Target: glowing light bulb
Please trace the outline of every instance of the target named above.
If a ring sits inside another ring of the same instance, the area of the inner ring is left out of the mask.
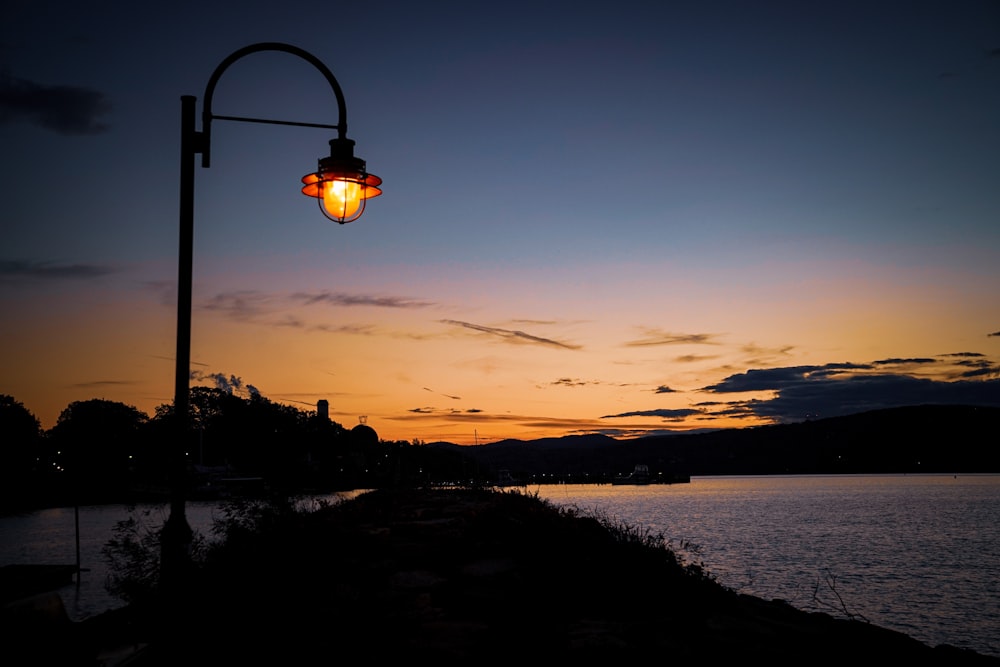
[[[357,211],[363,198],[361,185],[357,181],[349,180],[334,180],[323,182],[322,188],[324,207],[329,214],[335,218],[345,219],[353,217]]]

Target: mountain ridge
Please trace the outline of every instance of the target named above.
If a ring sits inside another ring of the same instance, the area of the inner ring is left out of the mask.
[[[659,435],[620,440],[602,434],[576,435],[528,440],[510,439],[482,445],[465,446],[439,442],[427,446],[456,451],[490,471],[508,470],[520,479],[554,477],[561,481],[588,476],[594,479],[630,472],[636,464],[648,465],[651,472],[700,476],[717,475],[912,473],[1000,473],[1000,449],[989,436],[1000,424],[1000,407],[969,405],[913,405],[799,422],[695,433]]]

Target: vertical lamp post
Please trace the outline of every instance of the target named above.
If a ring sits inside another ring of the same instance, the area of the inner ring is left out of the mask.
[[[212,120],[220,120],[337,129],[337,137],[329,141],[330,155],[319,159],[318,169],[302,178],[302,194],[316,198],[324,215],[341,225],[356,220],[364,212],[366,201],[381,194],[381,179],[367,172],[365,161],[353,156],[353,140],[346,139],[346,105],[340,86],[329,69],[313,55],[297,47],[285,44],[268,42],[250,45],[234,52],[217,66],[205,90],[201,132],[196,130],[196,97],[182,95],[179,245],[175,393],[174,406],[177,434],[169,470],[171,490],[170,511],[161,536],[161,585],[168,589],[182,579],[184,570],[188,564],[192,533],[185,514],[186,451],[190,441],[190,356],[192,301],[194,178],[196,154],[202,154],[202,168],[210,167],[210,138]],[[233,63],[247,55],[263,51],[280,51],[298,56],[314,66],[325,77],[336,98],[338,110],[338,123],[333,125],[216,115],[212,114],[212,97],[219,78]]]

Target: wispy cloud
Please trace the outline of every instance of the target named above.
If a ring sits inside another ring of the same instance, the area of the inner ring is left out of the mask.
[[[442,393],[431,389],[427,387],[422,388],[428,392],[436,394],[454,400],[461,400],[461,397]]]
[[[13,280],[59,281],[78,280],[91,280],[115,273],[117,269],[103,265],[77,263],[73,264],[19,260],[0,260],[0,279]]]
[[[703,361],[707,361],[713,359],[718,358],[717,355],[692,355],[682,355],[674,358],[674,361],[678,363],[695,363]]]
[[[7,71],[0,71],[0,125],[20,120],[28,122],[63,135],[92,135],[104,132],[109,126],[99,119],[111,111],[110,101],[103,93],[89,88],[63,85],[48,86],[11,76]]]
[[[69,387],[89,389],[106,387],[129,386],[139,384],[134,381],[112,380],[95,380],[97,381],[92,381],[76,383],[69,385]]]
[[[795,348],[789,345],[773,348],[762,347],[754,343],[742,345],[741,351],[745,356],[745,364],[749,366],[771,365],[782,359],[787,357]]]
[[[453,326],[461,327],[498,337],[508,342],[515,343],[529,343],[575,350],[581,349],[580,346],[537,336],[518,330],[511,330],[454,320],[447,319],[439,321]]]
[[[372,335],[376,334],[376,329],[373,325],[357,324],[329,325],[327,324],[317,324],[306,327],[311,331],[317,331],[325,333],[332,333],[356,335]]]
[[[492,413],[477,409],[458,410],[454,409],[439,409],[431,407],[420,407],[408,410],[408,414],[387,417],[395,421],[412,422],[424,421],[431,423],[448,422],[458,424],[468,424],[488,427],[491,424],[501,423],[506,424],[516,424],[525,428],[552,429],[575,433],[592,433],[606,430],[606,425],[594,419],[579,419],[505,413]],[[492,439],[485,431],[480,431],[480,440],[485,441]]]
[[[715,339],[717,336],[713,334],[700,333],[696,334],[682,334],[662,331],[657,329],[645,329],[643,338],[625,342],[625,346],[630,347],[637,347],[671,345],[696,344],[702,345],[709,344],[718,344]]]
[[[292,294],[290,298],[304,305],[312,305],[321,304],[350,307],[359,306],[372,306],[386,308],[427,308],[435,303],[407,297],[360,295],[322,291],[324,292],[310,293],[301,292]]]
[[[235,321],[265,326],[279,327],[326,333],[361,335],[373,335],[377,333],[376,327],[367,324],[349,323],[328,324],[310,321],[300,312],[287,311],[317,304],[331,304],[353,306],[363,305],[386,308],[420,308],[433,304],[402,297],[373,297],[362,295],[324,293],[308,294],[304,293],[286,294],[265,292],[254,290],[235,290],[216,294],[200,303],[199,307],[207,311],[215,312]]]
[[[351,306],[369,306],[383,308],[422,308],[434,305],[430,302],[422,301],[406,297],[359,295],[327,292],[311,293],[300,292],[287,295],[250,290],[238,290],[218,293],[203,303],[202,307],[208,310],[224,313],[235,319],[245,320],[271,314],[283,309],[304,306],[320,305]],[[300,326],[302,322],[295,317],[279,323],[283,326]]]
[[[558,323],[554,320],[545,320],[523,319],[516,319],[512,321],[517,324],[542,325],[553,325]]]
[[[277,303],[278,298],[271,294],[250,290],[240,290],[242,291],[224,292],[214,295],[199,306],[206,310],[221,313],[233,319],[241,321],[254,320],[261,316],[271,314],[281,305]]]

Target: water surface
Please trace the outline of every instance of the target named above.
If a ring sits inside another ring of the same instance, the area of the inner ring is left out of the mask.
[[[823,611],[839,616],[851,615],[905,633],[933,646],[944,643],[1000,657],[1000,475],[962,476],[898,476],[696,477],[688,484],[639,486],[583,485],[547,485],[526,487],[523,492],[660,535],[687,560],[701,563],[725,587],[767,599],[780,598],[801,609]],[[79,517],[81,575],[78,582],[59,590],[71,619],[80,620],[123,605],[104,590],[107,571],[101,550],[114,533],[115,524],[133,514],[155,527],[165,521],[165,505],[147,505],[131,510],[121,505],[50,509],[21,516],[0,518],[0,565],[16,563],[76,563],[76,522]],[[191,526],[207,536],[220,510],[219,503],[188,503],[187,514]]]
[[[801,609],[855,617],[905,633],[931,645],[946,643],[1000,657],[1000,476],[890,476],[714,477],[693,478],[690,484],[641,486],[545,485],[526,489],[548,500],[663,535],[672,547],[691,562],[700,562],[726,587],[766,599],[781,598]]]

